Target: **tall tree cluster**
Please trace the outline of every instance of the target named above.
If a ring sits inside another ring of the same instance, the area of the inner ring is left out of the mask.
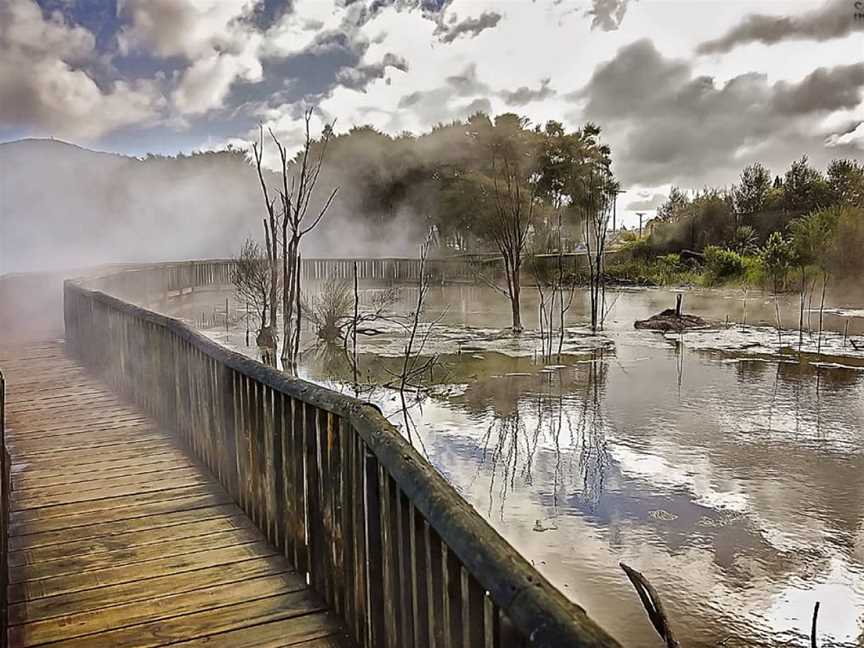
[[[275,273],[281,260],[282,311],[290,314],[296,301],[291,270],[299,255],[299,240],[332,204],[332,187],[341,187],[329,220],[348,220],[351,227],[419,241],[431,230],[439,254],[492,252],[502,260],[505,292],[511,304],[513,330],[521,330],[520,289],[524,258],[529,246],[558,251],[582,240],[586,206],[600,203],[585,196],[585,177],[611,177],[611,151],[600,142],[600,129],[591,124],[569,132],[559,121],[534,126],[527,118],[511,113],[491,117],[480,112],[467,119],[437,126],[426,134],[389,136],[365,125],[337,135],[330,127],[316,140],[307,135],[307,146],[293,159],[289,159],[280,143],[271,138],[280,155],[281,169],[273,178],[261,166],[261,150],[267,138],[263,132],[253,151],[265,204],[265,248]],[[316,206],[303,221],[314,187],[320,187],[320,196],[311,200]],[[283,333],[296,340],[297,325]],[[271,309],[271,325],[275,327],[275,309]]]
[[[814,167],[805,156],[793,162],[783,175],[772,176],[767,168],[758,163],[746,167],[732,188],[704,189],[691,197],[674,186],[665,203],[658,208],[657,218],[645,243],[651,253],[660,254],[685,250],[701,251],[710,246],[722,246],[744,254],[760,249],[765,252],[770,272],[784,274],[791,261],[783,256],[796,256],[801,264],[827,263],[834,274],[847,275],[864,271],[864,261],[859,253],[864,239],[864,164],[856,160],[840,159],[832,161],[824,172]],[[812,254],[815,247],[820,248],[817,255]]]

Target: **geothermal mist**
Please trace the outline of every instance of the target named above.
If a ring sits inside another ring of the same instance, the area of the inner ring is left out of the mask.
[[[90,151],[55,140],[27,140],[0,145],[0,274],[88,267],[108,263],[234,257],[246,236],[263,239],[262,219],[264,207],[255,171],[241,151],[209,153],[180,158],[132,158]],[[320,180],[318,196],[327,196],[330,187],[340,186],[339,194],[319,228],[304,241],[304,256],[311,257],[414,255],[422,234],[416,224],[420,220],[408,205],[393,205],[386,214],[370,214],[337,165]]]

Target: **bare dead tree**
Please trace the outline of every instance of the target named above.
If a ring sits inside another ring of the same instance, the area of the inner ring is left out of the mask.
[[[279,275],[278,259],[281,259],[281,270],[283,329],[282,362],[286,370],[295,372],[302,324],[301,309],[301,244],[303,237],[317,227],[331,205],[338,191],[338,187],[332,189],[320,205],[310,215],[310,205],[316,194],[316,187],[325,163],[327,148],[333,132],[333,123],[326,124],[319,140],[313,139],[310,126],[313,109],[309,107],[304,114],[304,143],[302,149],[293,160],[289,160],[287,149],[270,129],[269,133],[280,155],[280,185],[276,191],[276,197],[271,197],[261,169],[261,160],[263,148],[263,130],[260,131],[259,141],[253,148],[268,214],[265,225],[271,268]],[[271,317],[274,327],[276,318]]]
[[[574,285],[565,279],[562,246],[562,224],[561,211],[559,207],[557,219],[557,235],[558,245],[556,257],[556,268],[551,281],[541,264],[541,257],[535,254],[530,257],[529,267],[534,277],[539,299],[539,319],[542,356],[545,362],[556,358],[560,363],[566,332],[565,328],[566,314],[571,308],[574,295]],[[543,288],[549,287],[548,294]],[[555,342],[556,337],[557,326],[557,346]]]
[[[418,336],[419,326],[429,288],[429,281],[425,267],[431,243],[431,236],[427,236],[420,248],[420,258],[419,279],[416,302],[408,330],[408,340],[404,349],[398,387],[405,429],[409,438],[413,443],[412,427],[413,427],[406,399],[406,388],[414,382],[418,376],[425,372],[426,368],[424,364],[418,365],[422,351],[431,331],[431,327],[427,330],[418,347]]]
[[[608,229],[614,203],[614,196],[618,189],[617,184],[606,169],[592,169],[581,182],[581,195],[577,201],[576,206],[583,225],[589,270],[589,290],[591,313],[591,327],[594,332],[602,328],[605,315],[605,279],[604,262]]]
[[[256,333],[256,344],[260,349],[263,361],[269,365],[274,365],[277,341],[275,335],[276,331],[269,322],[273,321],[276,303],[272,300],[274,293],[272,266],[265,252],[258,243],[251,239],[247,239],[241,248],[240,252],[231,265],[230,276],[238,301],[246,303],[247,309],[247,345],[248,343],[248,310],[251,306],[257,313],[259,322]],[[226,307],[226,327],[227,325],[227,305]],[[278,285],[278,273],[276,279]]]
[[[306,317],[312,324],[319,339],[331,343],[343,340],[345,335],[343,329],[349,322],[352,306],[352,297],[349,283],[343,279],[329,278],[323,284],[318,292],[308,299],[304,298],[302,302],[302,310]]]
[[[269,327],[274,337],[277,330],[277,313],[278,309],[277,294],[277,288],[279,284],[279,247],[277,235],[282,226],[282,215],[276,208],[276,197],[271,198],[270,191],[266,182],[262,163],[264,143],[263,126],[259,126],[259,140],[253,143],[252,149],[258,177],[266,208],[266,216],[263,220],[265,239],[265,249],[270,273],[269,294],[268,301],[270,306],[269,313]]]
[[[244,302],[254,308],[259,320],[258,332],[267,325],[272,303],[271,298],[271,284],[272,278],[268,259],[265,252],[255,240],[247,238],[242,245],[239,253],[233,260],[230,271],[230,279],[239,302]]]

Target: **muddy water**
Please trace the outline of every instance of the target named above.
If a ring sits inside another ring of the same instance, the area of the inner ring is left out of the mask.
[[[633,329],[631,324],[675,303],[673,294],[663,290],[610,292],[606,335],[598,340],[579,328],[586,320],[586,300],[577,294],[567,322],[572,328],[562,359],[546,363],[536,359],[537,335],[529,330],[517,343],[498,331],[508,323],[508,304],[490,289],[453,287],[433,290],[426,318],[442,318],[427,350],[441,355],[430,393],[410,407],[414,443],[464,496],[541,571],[626,646],[650,648],[661,646],[618,564],[621,560],[642,571],[660,592],[683,647],[807,645],[813,604],[820,600],[820,645],[863,646],[864,636],[864,353],[855,353],[841,334],[864,335],[864,313],[838,301],[823,321],[824,335],[805,335],[799,356],[797,332],[775,329],[778,306],[770,296],[721,291],[687,292],[684,310],[730,325],[711,332],[667,336]],[[394,333],[361,344],[361,380],[386,382],[403,342]],[[305,355],[303,371],[309,378],[349,392],[350,366],[337,351],[320,348]],[[404,418],[394,392],[380,389],[363,392],[404,428]],[[778,302],[782,326],[798,326],[798,302],[793,298]],[[537,323],[537,299],[527,293],[523,319],[529,327]],[[227,341],[252,355],[235,328]],[[408,309],[413,291],[404,290],[403,306]],[[818,329],[818,312],[810,322]]]

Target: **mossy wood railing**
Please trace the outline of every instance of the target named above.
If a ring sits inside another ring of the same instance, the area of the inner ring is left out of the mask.
[[[11,472],[11,462],[6,442],[5,425],[5,381],[2,371],[0,371],[0,526],[3,526],[0,530],[0,556],[0,647],[4,648],[7,644],[7,616],[8,596],[7,590],[8,582],[8,540],[10,513]]]
[[[563,596],[481,518],[373,406],[279,372],[218,345],[180,321],[144,309],[72,280],[64,285],[66,342],[69,353],[175,434],[214,475],[259,528],[344,620],[355,643],[362,647],[409,648],[611,647],[619,645],[578,607]],[[88,286],[115,283],[108,276]]]
[[[9,495],[12,489],[12,462],[9,457],[9,452],[6,448],[6,380],[2,377],[4,372],[0,371],[0,526],[3,526],[0,530],[0,555],[0,647],[6,647],[6,634],[8,597],[7,588],[9,581]]]

